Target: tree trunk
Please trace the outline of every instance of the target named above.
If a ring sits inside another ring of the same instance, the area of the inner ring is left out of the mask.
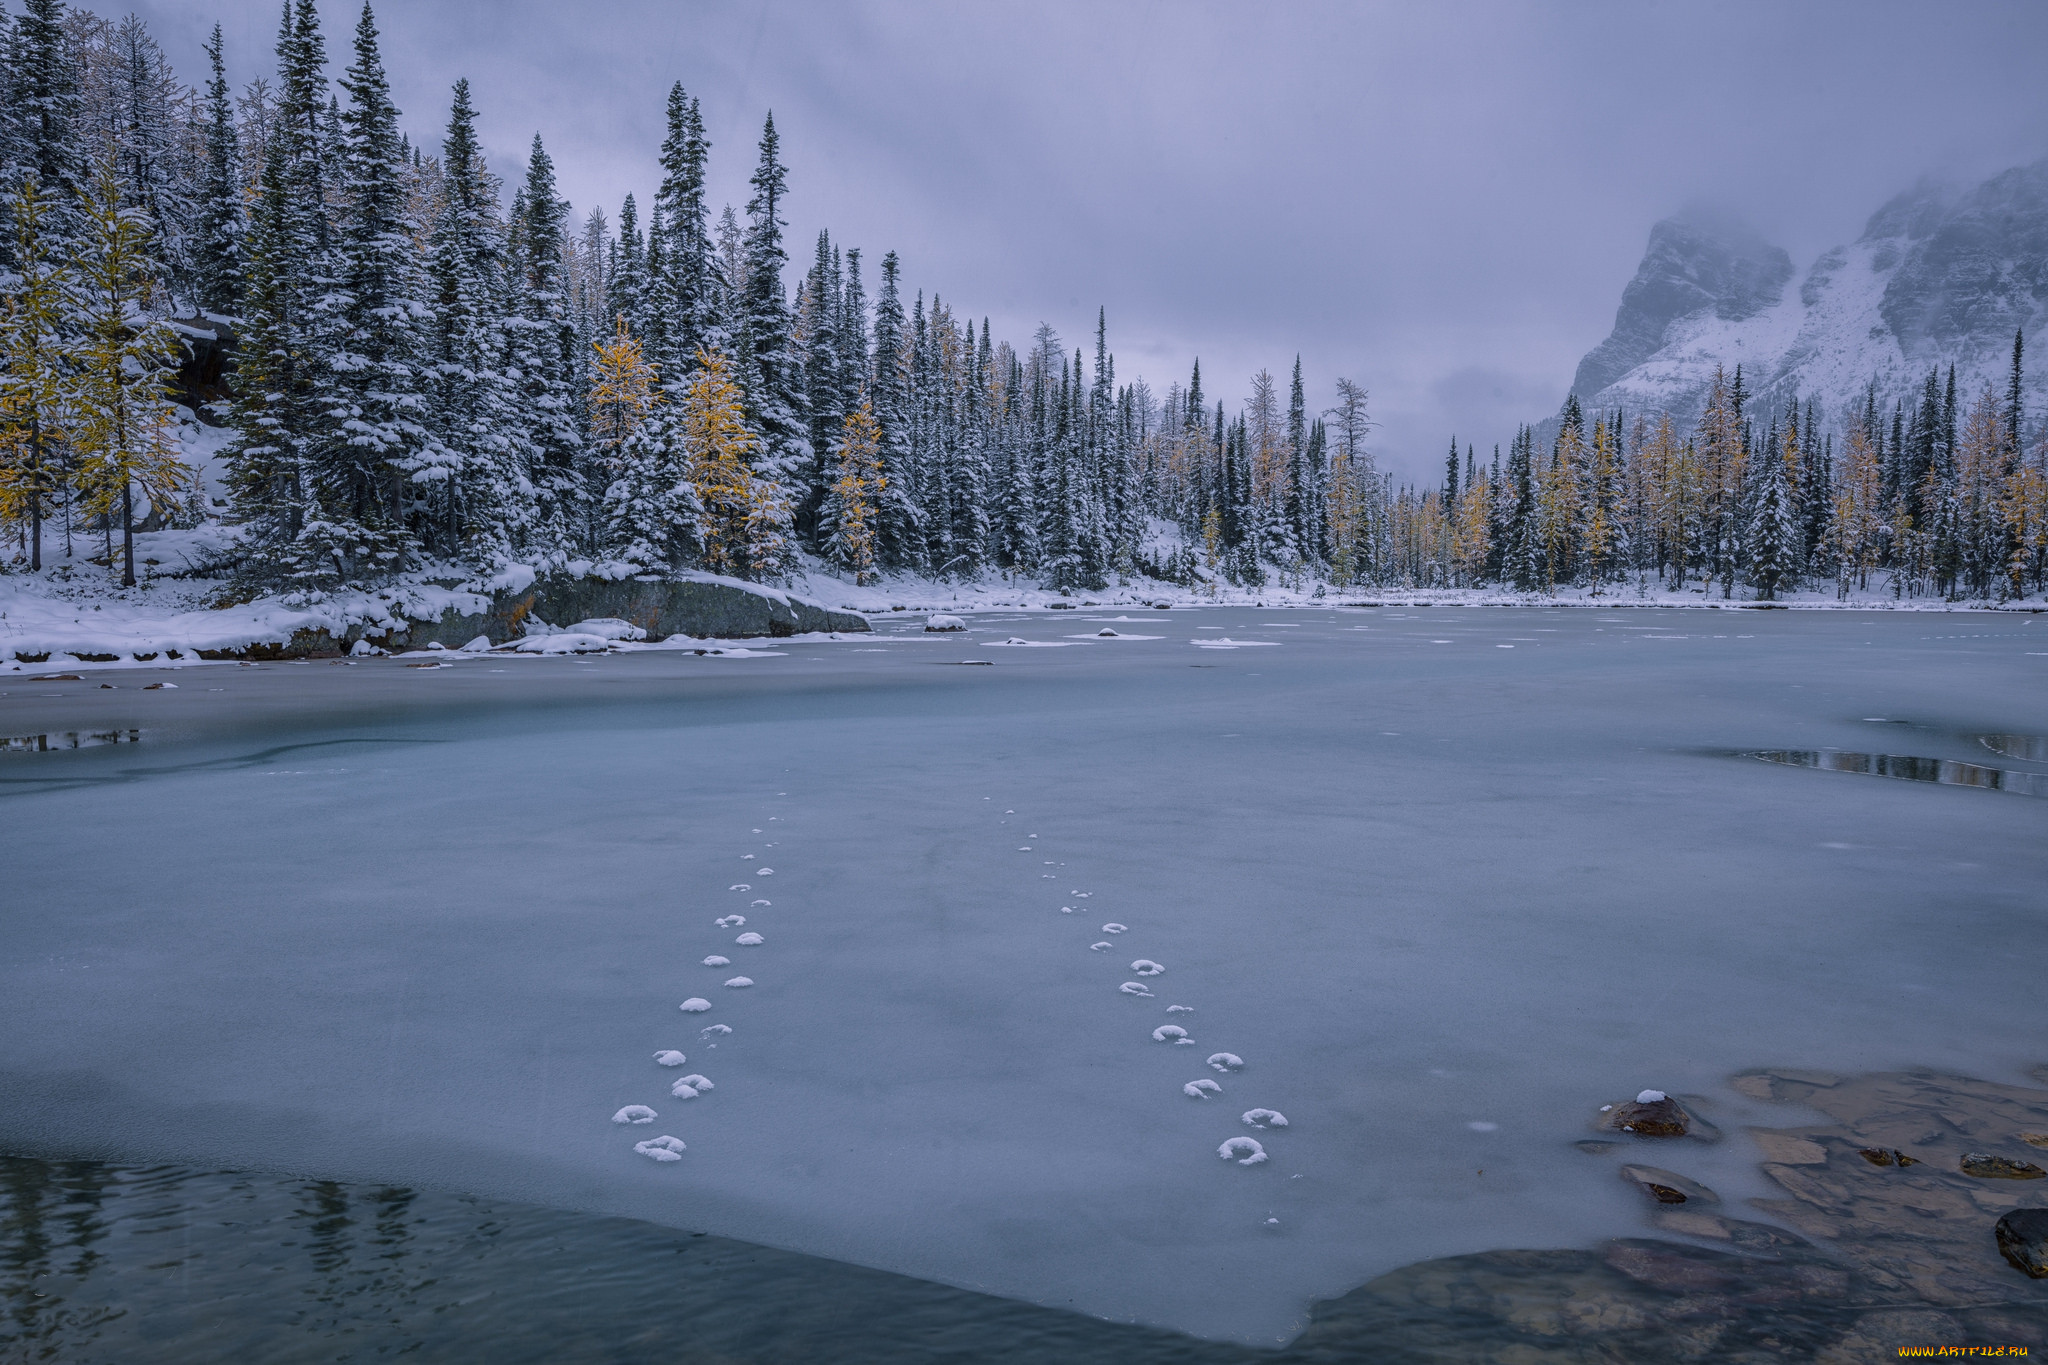
[[[29,429],[30,459],[29,495],[30,513],[30,554],[32,571],[40,571],[42,564],[42,511],[40,483],[42,463],[41,435],[39,421],[36,416],[31,416]]]
[[[133,588],[136,584],[134,568],[132,504],[132,481],[124,481],[123,496],[123,571],[122,586]]]

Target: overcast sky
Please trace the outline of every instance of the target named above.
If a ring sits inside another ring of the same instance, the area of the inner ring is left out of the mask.
[[[437,147],[453,79],[469,76],[495,170],[516,178],[533,133],[542,134],[577,211],[651,193],[670,82],[701,98],[712,144],[713,202],[743,206],[764,112],[773,109],[790,173],[789,250],[801,267],[821,226],[873,259],[898,250],[910,282],[1022,344],[1043,320],[1071,344],[1090,342],[1097,305],[1106,306],[1121,378],[1141,375],[1161,391],[1200,355],[1208,394],[1236,403],[1259,366],[1283,374],[1299,351],[1317,407],[1343,374],[1371,390],[1383,463],[1411,477],[1432,468],[1452,430],[1486,448],[1557,406],[1581,355],[1604,336],[1654,220],[1698,199],[1741,213],[1804,266],[1823,248],[1854,237],[1873,208],[1926,172],[1971,178],[2048,155],[2048,3],[1447,3],[947,3],[384,0],[376,12],[407,130]],[[277,0],[134,0],[186,80],[200,80],[204,33],[221,22],[234,84],[271,73]],[[335,74],[345,65],[360,1],[322,4]]]

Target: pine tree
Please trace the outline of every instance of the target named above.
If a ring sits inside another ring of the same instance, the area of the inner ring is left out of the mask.
[[[239,144],[233,104],[224,71],[221,29],[217,23],[205,48],[212,70],[205,92],[205,158],[197,232],[193,247],[195,302],[202,311],[221,317],[234,317],[239,310],[243,286],[243,243],[247,228]]]
[[[812,455],[802,419],[803,383],[800,360],[794,352],[782,274],[788,260],[782,244],[781,202],[786,192],[786,171],[779,160],[779,139],[770,113],[764,125],[757,168],[750,180],[754,193],[748,205],[748,273],[745,287],[741,377],[748,399],[748,412],[761,439],[757,455],[763,475],[778,482],[799,476]]]
[[[32,174],[23,179],[7,208],[14,235],[10,256],[16,276],[0,299],[0,519],[28,523],[30,569],[41,570],[44,511],[57,485],[53,448],[65,441],[68,420],[66,363],[72,349],[66,326],[70,313],[71,270],[46,232],[51,208]]]
[[[69,436],[79,455],[91,513],[119,518],[122,534],[122,586],[134,587],[134,495],[139,490],[153,507],[173,506],[192,475],[176,454],[175,414],[168,395],[168,380],[182,354],[182,345],[164,317],[167,301],[160,296],[161,265],[147,256],[152,231],[142,212],[123,207],[119,175],[111,161],[102,161],[82,206],[83,224],[72,275],[79,338],[69,396]]]
[[[549,551],[565,555],[586,539],[583,470],[586,442],[583,428],[585,365],[580,333],[572,312],[564,255],[568,204],[557,195],[554,164],[536,133],[530,152],[528,172],[520,197],[512,315],[509,319],[511,380],[523,398],[531,478],[537,497],[535,535]]]
[[[908,496],[910,449],[909,377],[904,354],[905,319],[899,292],[900,265],[893,250],[885,255],[882,268],[883,280],[875,310],[872,359],[868,367],[871,377],[870,406],[877,425],[886,486],[877,519],[878,555],[882,565],[904,568],[914,563],[924,535],[923,516]]]
[[[1797,456],[1797,422],[1786,428],[1780,447],[1776,441],[1759,453],[1753,507],[1745,542],[1750,580],[1757,589],[1759,600],[1771,601],[1796,581],[1796,566],[1802,556],[1799,526],[1793,502],[1789,472]]]
[[[660,328],[666,349],[651,358],[678,384],[699,350],[720,345],[705,187],[709,148],[698,101],[687,96],[679,81],[670,88],[667,109],[667,133],[660,153],[664,177],[656,197],[650,224],[650,240],[658,238],[662,292],[667,313]]]
[[[606,554],[650,573],[672,573],[690,566],[702,556],[701,524],[706,511],[693,483],[688,425],[680,403],[658,402],[608,454],[612,480],[603,497]]]

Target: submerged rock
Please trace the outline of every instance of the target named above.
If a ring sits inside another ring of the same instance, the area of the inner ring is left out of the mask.
[[[2033,1278],[2048,1278],[2048,1209],[2033,1208],[2013,1210],[2000,1218],[1995,1228],[1995,1240],[2001,1255],[2016,1268]]]
[[[2048,1177],[2048,1171],[2035,1164],[1982,1153],[1966,1153],[1960,1159],[1960,1168],[1965,1174],[1980,1178],[2030,1180]]]
[[[1645,1137],[1674,1137],[1687,1135],[1694,1127],[1694,1119],[1677,1101],[1660,1091],[1645,1089],[1634,1100],[1617,1104],[1603,1112],[1600,1127]]]
[[[1718,1204],[1720,1199],[1711,1189],[1676,1173],[1657,1167],[1626,1163],[1620,1169],[1621,1177],[1661,1204],[1672,1205],[1691,1203]]]
[[[1872,1165],[1905,1167],[1918,1164],[1918,1159],[1910,1156],[1897,1149],[1877,1148],[1858,1148],[1860,1156]]]

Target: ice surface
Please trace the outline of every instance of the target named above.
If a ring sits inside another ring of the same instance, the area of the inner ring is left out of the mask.
[[[2017,1082],[2045,1058],[2025,1012],[2048,968],[2039,917],[2048,853],[2034,799],[1722,758],[1769,747],[1868,749],[1883,715],[1887,750],[1969,761],[1982,734],[2040,734],[2048,617],[1958,617],[1930,613],[1657,611],[1659,641],[1571,610],[1471,610],[1452,649],[1349,628],[1380,613],[1298,610],[1283,650],[1194,660],[1185,644],[1006,651],[991,671],[931,668],[929,652],[753,659],[744,673],[656,650],[406,672],[396,662],[212,667],[178,694],[55,683],[6,699],[12,733],[113,728],[176,706],[153,744],[0,756],[8,864],[0,897],[0,1144],[19,1152],[201,1161],[451,1189],[660,1221],[1206,1334],[1269,1344],[1300,1329],[1308,1302],[1424,1256],[1650,1234],[1640,1196],[1571,1146],[1600,1106],[1655,1084],[1731,1135],[1683,1159],[1731,1207],[1762,1193],[1742,1126],[1789,1121],[1725,1088],[1730,1071],[1761,1064],[1841,1071],[1935,1067]],[[665,1095],[674,1072],[644,1068],[676,1040],[674,988],[740,930],[719,927],[738,837],[779,817],[772,977],[717,997],[719,1090],[687,1105],[688,1159],[656,1166],[608,1116]],[[1216,1145],[1242,1124],[1182,1091],[1203,1057],[1149,1040],[1166,1006],[1119,995],[1109,939],[1172,967],[1176,1002],[1199,1007],[1201,1043],[1260,1064],[1216,1081],[1288,1116],[1267,1171],[1221,1172]],[[1088,901],[1037,883],[1048,871],[1131,919],[1087,936]],[[1202,613],[1237,640],[1267,633],[1272,614],[1222,607]],[[1005,809],[1066,867],[1016,855]]]

